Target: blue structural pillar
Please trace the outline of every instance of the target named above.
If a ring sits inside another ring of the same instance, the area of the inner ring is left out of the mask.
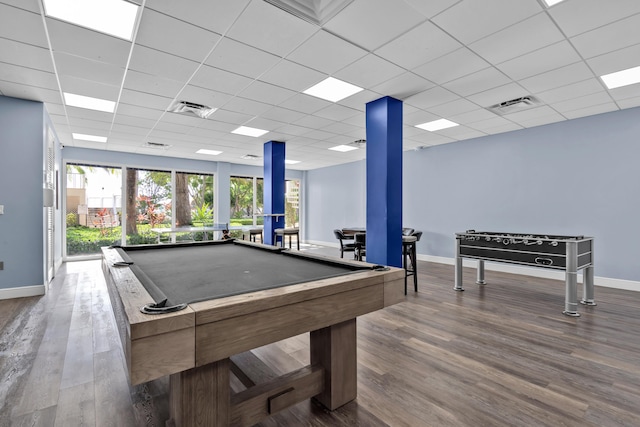
[[[366,260],[371,263],[398,267],[402,267],[402,132],[403,120],[402,113],[403,107],[401,101],[390,97],[384,97],[366,104],[366,211],[367,249]]]
[[[284,214],[285,204],[285,142],[269,141],[264,144],[264,179],[263,186],[264,196],[263,200],[264,206],[264,240],[266,244],[275,244],[274,235],[274,230],[278,228],[284,228],[284,216],[272,216],[275,214]]]

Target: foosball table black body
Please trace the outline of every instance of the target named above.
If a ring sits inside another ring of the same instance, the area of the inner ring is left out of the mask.
[[[489,232],[477,232],[473,229],[456,234],[455,291],[464,291],[462,284],[462,258],[478,259],[476,284],[484,285],[484,261],[491,261],[514,264],[525,266],[532,266],[565,271],[565,305],[564,314],[575,317],[579,316],[577,309],[578,300],[577,295],[577,270],[583,270],[583,283],[584,287],[583,298],[580,302],[586,305],[596,305],[594,299],[593,246],[593,238],[582,236],[559,236],[515,233]]]

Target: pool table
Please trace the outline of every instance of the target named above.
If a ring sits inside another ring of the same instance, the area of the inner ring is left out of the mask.
[[[404,271],[360,262],[320,256],[239,240],[103,248],[102,265],[123,347],[130,383],[134,385],[170,375],[170,424],[181,426],[203,425],[212,426],[240,425],[249,426],[291,405],[312,397],[331,411],[354,399],[357,393],[356,317],[369,313],[404,300]],[[249,350],[310,331],[310,364],[279,377],[273,373],[257,372],[256,363],[242,364]],[[247,387],[235,392],[230,387],[231,373]]]

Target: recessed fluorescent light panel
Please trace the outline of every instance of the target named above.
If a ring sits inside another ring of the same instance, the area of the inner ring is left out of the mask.
[[[337,102],[363,90],[362,88],[340,80],[330,77],[304,91],[303,93],[323,99],[333,102]]]
[[[222,151],[213,150],[205,149],[200,149],[195,153],[201,154],[214,155],[218,155],[222,153]]]
[[[232,131],[232,133],[242,135],[254,137],[259,137],[269,132],[269,131],[256,128],[249,127],[243,126],[241,126],[236,129]]]
[[[76,107],[89,109],[111,113],[113,113],[115,109],[115,102],[97,98],[90,97],[69,93],[63,92],[64,97],[66,105]]]
[[[543,0],[547,7],[550,7],[554,5],[563,1],[565,0]]]
[[[608,89],[612,89],[633,84],[640,83],[640,66],[616,72],[601,76],[601,78],[607,87]]]
[[[294,160],[290,160],[286,159],[285,162],[285,164],[296,164],[300,163],[300,161]]]
[[[98,136],[85,134],[73,133],[72,134],[73,139],[80,140],[90,141],[95,142],[106,143],[107,141],[107,137]]]
[[[453,122],[445,119],[441,119],[429,122],[417,125],[414,126],[428,131],[435,131],[444,129],[452,127],[458,126],[459,124]]]
[[[139,7],[138,5],[122,0],[93,0],[89,1],[75,0],[43,0],[45,15],[55,18],[74,24],[110,35],[131,41]]]
[[[339,146],[335,146],[328,149],[331,150],[342,152],[346,152],[359,149],[357,148],[359,147],[344,145],[337,145]]]

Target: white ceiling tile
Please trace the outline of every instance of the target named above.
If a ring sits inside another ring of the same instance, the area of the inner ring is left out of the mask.
[[[169,79],[132,70],[128,70],[125,77],[124,88],[156,95],[173,98],[183,88],[183,83],[178,81]]]
[[[40,14],[40,8],[38,0],[2,0],[2,3],[26,10]]]
[[[42,23],[42,19],[40,14],[31,12],[25,10],[0,3],[0,38],[12,40],[17,40],[21,42],[45,48],[48,48],[47,38]]]
[[[224,105],[232,99],[234,99],[232,95],[214,91],[191,85],[188,85],[176,96],[177,100],[190,102],[200,104],[214,108],[218,108]]]
[[[172,100],[171,98],[135,91],[127,89],[123,89],[121,95],[120,102],[123,103],[151,109],[160,110],[165,111],[171,104]]]
[[[635,45],[605,54],[589,59],[586,61],[596,75],[599,76],[622,70],[640,65],[640,44],[635,44]]]
[[[97,32],[61,21],[55,19],[47,18],[46,21],[53,51],[86,58],[101,63],[106,63],[119,68],[125,68],[132,45],[131,42]]]
[[[113,121],[113,125],[120,125],[137,127],[141,129],[151,128],[156,125],[157,120],[153,119],[149,119],[141,118],[138,116],[132,116],[118,113],[115,117]]]
[[[521,111],[505,115],[504,117],[511,121],[527,127],[531,126],[535,126],[549,122],[565,120],[558,112],[548,106],[544,105],[536,108]]]
[[[65,75],[93,81],[103,84],[115,86],[119,87],[122,83],[125,69],[120,67],[87,59],[82,57],[72,55],[61,52],[55,52],[54,55],[57,71],[60,76]]]
[[[464,47],[413,69],[413,72],[429,80],[438,84],[442,84],[481,70],[491,65],[467,48]]]
[[[541,92],[536,95],[538,99],[548,104],[552,104],[600,92],[605,92],[602,84],[598,79],[592,78],[591,79],[585,80],[581,82],[570,84],[544,92]]]
[[[622,101],[627,99],[636,97],[640,96],[640,83],[635,83],[637,84],[617,88],[609,90],[608,92],[613,99],[617,101]]]
[[[189,0],[189,4],[186,8],[184,3],[173,0],[146,0],[146,8],[155,10],[184,21],[221,34],[227,31],[229,27],[235,20],[250,1],[250,0],[219,1],[203,0]]]
[[[477,128],[473,124],[480,122],[487,122],[499,116],[490,111],[484,108],[476,108],[476,109],[465,112],[450,115],[448,119],[456,123],[463,124],[473,128]]]
[[[421,14],[416,14],[414,9],[403,2],[392,2],[385,0],[355,0],[340,13],[329,21],[324,27],[333,33],[370,51],[374,50],[399,36],[426,19]],[[368,17],[363,20],[363,16]]]
[[[441,85],[447,89],[461,96],[468,96],[476,93],[483,92],[490,89],[508,84],[512,80],[494,67],[490,67]]]
[[[579,1],[565,1],[549,9],[549,13],[553,18],[561,27],[566,35],[570,37],[583,33],[640,12],[640,3],[636,0],[619,0],[603,2],[602,0],[581,0]]]
[[[354,116],[362,113],[363,112],[354,109],[337,104],[334,104],[327,107],[316,112],[315,115],[332,120],[339,121],[346,120]]]
[[[198,62],[202,62],[220,38],[218,34],[150,9],[144,9],[136,37],[136,44],[144,46]]]
[[[405,72],[405,70],[373,54],[370,54],[351,64],[334,74],[334,77],[345,81],[363,88],[377,85],[386,81]]]
[[[364,90],[357,93],[340,101],[339,100],[339,104],[350,107],[350,108],[362,111],[365,111],[367,103],[378,99],[386,96],[373,91]]]
[[[589,67],[583,62],[576,62],[576,63],[533,76],[522,80],[518,83],[533,94],[560,87],[588,79],[593,77],[593,73]]]
[[[451,119],[452,116],[472,111],[478,111],[478,105],[467,100],[462,98],[453,101],[430,108],[430,112],[439,116],[443,118]]]
[[[529,94],[528,92],[516,83],[509,83],[509,84],[495,88],[467,97],[467,99],[483,107],[487,107],[506,101],[522,97]]]
[[[431,0],[427,1],[421,0],[405,0],[406,4],[407,3],[418,11],[424,16],[428,18],[431,18],[447,9],[462,0]]]
[[[600,91],[592,94],[563,101],[555,102],[550,104],[552,108],[561,113],[563,113],[571,111],[612,102],[612,99],[606,91]]]
[[[278,106],[302,113],[311,114],[331,104],[329,101],[324,100],[301,93],[300,93],[285,101]]]
[[[113,113],[106,112],[70,106],[66,106],[66,110],[69,118],[80,118],[88,120],[93,120],[107,123],[111,123],[113,119]]]
[[[563,113],[564,116],[569,119],[573,119],[599,114],[615,111],[619,110],[618,106],[613,102],[603,103],[605,104],[594,105],[569,111]]]
[[[617,102],[620,108],[632,108],[640,106],[640,95],[635,97],[621,100]]]
[[[191,77],[198,67],[199,63],[197,62],[175,56],[167,53],[142,46],[136,45],[133,50],[129,64],[129,68],[133,70],[174,80],[187,80]]]
[[[459,42],[430,22],[424,22],[401,36],[391,41],[375,51],[374,53],[405,68],[410,69],[435,59],[458,49],[462,46]]]
[[[135,117],[139,117],[144,120],[145,119],[156,120],[164,113],[164,109],[152,109],[123,103],[121,99],[121,101],[117,107],[116,113],[118,118],[120,114]]]
[[[49,72],[54,72],[50,54],[48,49],[43,48],[2,38],[0,38],[0,62],[11,64],[44,71]]]
[[[497,64],[560,41],[564,39],[563,35],[546,13],[539,13],[529,18],[528,18],[502,30],[492,34],[469,45],[472,50],[488,62],[493,64]]]
[[[0,66],[0,80],[2,80],[25,85],[40,87],[52,90],[58,90],[58,84],[54,73],[27,68],[5,63]]]
[[[640,40],[640,13],[638,14],[618,21],[571,38],[572,43],[583,58],[591,58],[615,50],[631,46],[637,44]]]
[[[198,70],[191,80],[188,82],[192,85],[218,91],[232,95],[236,94],[249,85],[253,80],[247,77],[227,71],[204,65],[203,64]]]
[[[269,104],[249,99],[238,97],[234,97],[224,105],[224,109],[254,116],[260,115],[271,108],[271,104]]]
[[[236,40],[282,57],[286,56],[301,43],[317,31],[317,27],[282,10],[263,1],[252,1],[226,34],[230,38]]]
[[[522,79],[546,72],[580,61],[581,59],[570,44],[566,41],[563,41],[497,65],[498,68],[514,80]]]
[[[452,101],[458,99],[458,96],[443,88],[439,87],[435,87],[410,97],[404,101],[409,104],[418,108],[425,109]]]
[[[469,44],[473,42],[525,19],[542,11],[540,4],[535,1],[489,0],[481,1],[466,1],[460,2],[433,18],[432,21],[445,31],[465,44]]]
[[[314,34],[296,49],[287,56],[287,59],[305,66],[328,74],[332,74],[366,55],[367,51],[358,47],[351,43],[325,31],[321,30]]]
[[[313,115],[308,115],[303,118],[295,122],[294,124],[311,129],[303,135],[305,135],[312,131],[316,128],[320,129],[333,123],[332,120],[327,119]]]
[[[279,62],[281,58],[277,56],[259,49],[237,41],[226,38],[220,41],[212,53],[205,62],[207,65],[242,75],[252,78],[257,78],[270,69]]]
[[[262,114],[262,117],[265,118],[285,123],[290,123],[300,119],[306,115],[303,113],[280,107],[275,106]]]
[[[0,81],[0,91],[6,96],[42,102],[62,103],[61,95],[59,91],[57,91],[31,86],[26,86],[12,82]]]
[[[255,81],[237,95],[244,98],[253,100],[272,105],[277,105],[294,96],[296,92],[277,86],[259,81]]]
[[[433,83],[411,72],[406,72],[390,79],[381,84],[372,87],[373,90],[386,96],[390,96],[401,100],[433,87]]]
[[[219,129],[217,130],[228,129],[229,132],[236,128],[237,126],[242,124],[254,117],[254,114],[247,113],[222,109],[217,109],[213,114],[207,122],[203,124],[203,127],[208,127],[216,123],[210,123],[213,122],[219,122],[223,123],[215,129]]]
[[[118,100],[119,90],[119,86],[104,84],[97,82],[67,75],[61,75],[59,79],[62,90],[64,92],[83,95],[96,98],[109,100],[114,102]]]
[[[282,60],[259,77],[260,80],[269,83],[285,88],[299,92],[303,91],[314,85],[327,77],[327,75],[315,70],[287,60]]]

